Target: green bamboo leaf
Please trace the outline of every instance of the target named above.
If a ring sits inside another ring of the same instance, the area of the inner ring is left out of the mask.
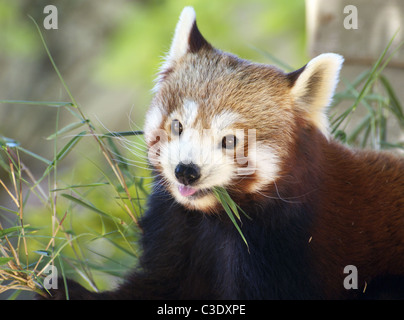
[[[334,133],[334,137],[335,139],[340,141],[344,143],[346,142],[347,138],[345,131],[341,130],[337,130],[335,134]]]
[[[383,142],[385,142],[387,138],[387,118],[382,114],[380,115],[379,124],[379,142],[380,146]]]
[[[391,59],[392,55],[390,55],[386,62],[382,65],[382,63],[398,32],[396,32],[386,47],[381,54],[376,62],[373,66],[369,75],[365,83],[356,100],[353,105],[353,110],[357,109],[356,108],[362,100],[369,90],[371,85],[377,78],[380,73],[385,67],[387,62]]]
[[[404,142],[395,143],[391,143],[384,141],[382,141],[381,144],[384,148],[392,148],[403,149],[404,151]]]
[[[12,213],[18,216],[19,216],[19,211],[16,211],[5,207],[0,205],[0,210],[1,210]]]
[[[4,265],[13,260],[13,257],[0,257],[0,266]]]
[[[371,120],[373,119],[369,119],[369,125],[365,128],[365,132],[362,140],[361,147],[362,148],[364,148],[366,146],[371,130]]]
[[[365,70],[356,77],[351,83],[352,86],[356,88],[358,86],[366,79],[367,79],[371,71],[369,70]]]
[[[125,160],[125,159],[121,154],[121,153],[115,144],[112,138],[112,136],[106,136],[108,144],[118,161],[118,165],[120,169],[126,172],[129,170],[127,163]]]
[[[331,133],[334,134],[336,134],[335,133],[341,125],[344,120],[349,116],[352,115],[353,109],[353,107],[351,106],[340,115],[336,118],[332,120],[331,125],[332,125],[332,129]]]
[[[22,226],[15,226],[10,228],[2,229],[0,231],[0,238],[2,238],[6,236],[11,234],[12,233],[20,231],[22,228]],[[25,225],[24,228],[24,230],[29,230],[34,228],[29,228],[29,225]]]
[[[73,185],[63,188],[52,189],[51,192],[63,191],[68,190],[80,188],[91,188],[108,185],[111,184],[108,182],[102,182],[98,183],[85,184],[79,185]]]
[[[56,156],[54,160],[49,164],[43,175],[39,180],[38,183],[46,176],[55,165],[58,162],[68,155],[68,154],[73,148],[87,132],[83,131],[71,139],[59,152]]]
[[[82,137],[86,135],[87,131],[83,131],[71,139],[62,149],[57,155],[56,157],[56,161],[59,161],[63,159],[72,149],[79,141]]]
[[[99,238],[105,239],[115,247],[121,251],[128,255],[136,258],[137,256],[134,252],[129,250],[118,244],[118,242],[114,241],[107,236],[109,234],[104,234],[106,235],[101,235],[92,240],[94,240],[101,239]],[[124,240],[128,243],[129,243],[126,239]]]
[[[399,122],[400,126],[404,127],[404,114],[402,106],[395,92],[390,83],[385,76],[381,75],[380,77],[380,81],[384,87],[387,92],[390,102],[390,104],[388,104],[388,107],[395,116]]]
[[[59,130],[55,133],[46,138],[48,140],[52,140],[61,135],[74,130],[80,127],[89,122],[89,120],[82,120],[84,121],[76,122],[72,123]]]
[[[214,194],[218,200],[222,205],[225,211],[242,238],[248,249],[249,247],[247,241],[241,230],[241,229],[236,220],[235,215],[240,222],[241,220],[240,216],[238,212],[238,208],[239,208],[231,198],[225,189],[221,187],[216,187],[212,189],[212,190]]]
[[[52,163],[51,161],[43,157],[28,150],[20,146],[18,146],[17,149],[28,155],[29,155],[34,158],[38,160],[47,164],[47,165],[51,165]]]
[[[33,252],[43,256],[50,257],[52,255],[51,251],[47,250],[35,250],[37,251],[33,251]]]
[[[370,125],[371,116],[368,114],[359,124],[352,132],[348,138],[347,139],[348,144],[350,144],[354,142],[357,138],[360,133],[366,128]]]
[[[225,203],[227,204],[238,219],[240,222],[241,220],[241,219],[236,206],[234,202],[231,198],[227,191],[223,188],[216,188],[216,190],[220,198],[221,202],[221,203]]]
[[[19,226],[14,226],[16,227],[12,227],[0,230],[0,238],[2,238],[12,233],[20,230],[22,228]]]
[[[68,194],[60,194],[64,197],[78,204],[83,207],[88,209],[100,215],[111,219],[119,223],[120,221],[119,219],[97,208],[93,205],[83,201],[83,200],[77,198]]]
[[[53,107],[61,107],[72,106],[74,105],[70,102],[64,102],[44,101],[37,101],[19,100],[0,100],[0,103],[7,104],[13,104],[32,105],[44,106]]]
[[[110,137],[116,137],[131,136],[138,135],[142,135],[145,133],[142,131],[125,131],[121,132],[113,132],[107,133],[101,136],[101,138]]]
[[[50,52],[39,26],[33,17],[29,15],[29,18],[32,20],[36,27],[41,40],[48,57],[54,69],[58,76],[70,99],[72,101],[71,106],[77,108],[78,105],[70,91],[63,78]]]
[[[237,222],[234,217],[233,213],[230,208],[226,202],[223,202],[222,204],[224,208],[230,219],[239,233],[247,247],[248,249],[249,247],[247,241],[242,232]]]
[[[3,147],[5,149],[8,147],[12,148],[17,147],[21,144],[17,141],[13,139],[2,136],[0,136],[0,147]]]

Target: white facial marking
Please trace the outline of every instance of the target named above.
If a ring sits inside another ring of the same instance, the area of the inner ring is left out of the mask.
[[[185,100],[184,103],[183,108],[183,112],[182,116],[183,120],[183,125],[184,125],[189,128],[191,128],[194,126],[196,119],[197,121],[198,109],[198,105],[195,101],[189,100]]]
[[[271,183],[277,179],[279,174],[279,158],[271,147],[266,145],[262,142],[257,142],[255,150],[255,157],[249,157],[249,159],[252,163],[252,167],[256,170],[258,178],[257,182],[251,185],[249,192],[255,192],[260,190],[267,185]]]
[[[236,113],[226,110],[228,111],[224,111],[219,114],[212,117],[211,125],[211,129],[216,131],[214,132],[218,134],[223,130],[224,130],[229,127],[234,123],[240,120],[241,116]]]
[[[211,128],[201,129],[198,113],[200,107],[195,101],[185,100],[181,108],[169,115],[169,121],[177,120],[181,122],[183,129],[180,135],[174,135],[170,132],[171,139],[160,138],[158,149],[158,161],[161,166],[168,188],[177,201],[191,208],[207,210],[218,202],[209,190],[215,186],[229,187],[234,180],[241,176],[248,178],[256,172],[258,179],[250,187],[249,192],[255,192],[260,190],[277,178],[279,160],[273,149],[262,142],[256,142],[256,133],[254,129],[248,130],[248,137],[244,137],[244,129],[235,129],[233,124],[244,121],[239,114],[231,111],[224,111],[211,117]],[[192,186],[200,194],[193,193],[189,196],[179,191],[180,184],[175,175],[175,168],[181,162],[185,164],[193,163],[199,167],[201,176]],[[229,134],[235,135],[239,145],[236,145],[236,149],[225,149],[222,145],[222,138]],[[160,125],[162,115],[152,111],[147,126]],[[244,143],[248,138],[248,154],[244,154]],[[234,151],[237,156],[234,158]]]
[[[150,108],[147,113],[146,116],[144,128],[145,138],[146,142],[149,143],[153,141],[154,137],[151,136],[156,129],[160,126],[162,122],[163,116],[165,113],[161,108],[155,105]]]

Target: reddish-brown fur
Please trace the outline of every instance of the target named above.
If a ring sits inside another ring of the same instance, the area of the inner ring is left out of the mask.
[[[347,274],[343,273],[344,266],[353,265],[358,269],[358,292],[365,290],[373,278],[385,275],[404,275],[404,159],[391,153],[350,149],[333,140],[329,141],[315,129],[300,130],[289,161],[284,164],[284,175],[288,177],[277,182],[278,193],[272,190],[268,192],[274,196],[279,194],[287,200],[308,203],[313,211],[312,224],[308,243],[313,259],[312,263],[315,271],[324,287],[324,298],[343,298],[353,294],[342,285]]]

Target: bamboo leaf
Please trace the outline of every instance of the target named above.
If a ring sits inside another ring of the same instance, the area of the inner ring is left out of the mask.
[[[404,151],[404,142],[395,143],[391,143],[383,141],[382,140],[381,145],[385,148],[394,148],[403,149]]]
[[[376,62],[373,66],[371,71],[365,83],[356,100],[353,105],[353,110],[357,109],[356,108],[362,100],[369,90],[371,85],[376,79],[377,77],[387,64],[385,62],[382,66],[381,64],[385,57],[397,34],[397,32],[396,32]],[[387,62],[391,59],[392,55],[391,54]]]
[[[145,133],[142,131],[125,131],[123,132],[112,132],[104,134],[101,138],[110,137],[118,137],[129,136],[138,135],[142,135]]]
[[[19,214],[19,212],[15,210],[10,209],[0,205],[0,210],[1,210],[12,213],[18,216]]]
[[[388,96],[390,100],[390,104],[388,104],[388,107],[395,116],[399,122],[400,126],[404,127],[404,114],[402,106],[398,98],[397,97],[395,92],[390,83],[385,76],[381,75],[380,77],[380,81],[384,87],[387,92]]]
[[[32,105],[44,106],[53,107],[61,107],[72,106],[74,105],[70,102],[63,102],[43,101],[37,101],[19,100],[0,100],[0,103],[7,104],[13,104]]]
[[[72,149],[87,132],[85,131],[83,131],[71,139],[62,149],[57,155],[56,157],[56,161],[59,161],[63,159]]]
[[[26,154],[27,154],[36,159],[49,165],[53,163],[51,161],[28,150],[22,147],[18,146],[17,149],[21,151]]]
[[[223,202],[222,204],[224,208],[230,219],[239,233],[245,243],[247,247],[248,249],[249,247],[247,241],[242,232],[237,222],[234,217],[233,213],[230,208],[226,202]]]
[[[2,238],[14,232],[16,232],[20,230],[21,230],[21,226],[14,226],[16,227],[12,227],[0,230],[0,238]]]
[[[55,133],[46,138],[47,140],[51,140],[55,139],[58,136],[74,130],[80,127],[89,122],[89,120],[82,120],[84,121],[76,122],[72,123],[59,130]]]
[[[4,265],[6,264],[14,259],[13,257],[0,257],[0,266]]]
[[[83,201],[83,200],[77,198],[68,194],[60,194],[64,197],[78,204],[83,207],[88,209],[100,215],[111,219],[119,223],[120,221],[119,219],[97,208],[93,205]]]
[[[353,131],[347,139],[348,144],[350,144],[354,142],[358,136],[364,129],[368,127],[370,123],[371,117],[368,113],[366,116],[361,122]]]
[[[6,149],[8,147],[12,148],[17,147],[21,144],[17,141],[13,139],[8,138],[3,136],[0,136],[0,147],[2,147]]]
[[[14,226],[9,228],[3,229],[0,230],[0,238],[2,238],[11,234],[19,231],[23,228],[24,228],[25,231],[34,231],[38,229],[29,227],[29,225],[25,225],[22,227],[23,226]]]
[[[227,191],[223,188],[216,188],[216,190],[220,198],[221,203],[226,203],[239,220],[241,221],[241,219],[236,206],[234,202],[229,195]]]
[[[85,184],[79,185],[73,185],[63,188],[52,189],[51,192],[63,191],[68,190],[80,188],[91,188],[108,185],[111,184],[108,182],[102,182],[98,183]]]
[[[50,171],[55,165],[56,163],[66,157],[73,148],[86,133],[86,131],[83,131],[71,139],[59,152],[56,156],[55,158],[49,165],[41,178],[38,182],[42,181],[42,180]]]
[[[36,27],[39,35],[43,44],[45,50],[50,61],[62,84],[65,89],[71,100],[72,101],[71,106],[77,108],[77,103],[74,98],[65,82],[50,52],[39,26],[35,20],[32,16],[28,17],[32,20]]]
[[[52,255],[51,251],[47,250],[35,250],[37,251],[33,251],[33,252],[43,256],[50,257]]]
[[[241,220],[240,216],[238,212],[238,208],[239,208],[231,198],[228,193],[224,188],[220,187],[216,187],[212,189],[212,190],[214,194],[218,200],[222,205],[225,211],[234,225],[237,230],[248,248],[249,248],[247,241],[241,230],[241,229],[236,220],[235,215],[240,222]]]

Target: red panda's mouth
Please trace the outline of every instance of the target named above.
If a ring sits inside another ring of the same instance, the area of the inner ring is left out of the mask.
[[[198,189],[188,186],[183,185],[179,185],[178,188],[178,190],[182,196],[187,197],[189,197],[193,195],[198,192]]]
[[[192,199],[198,198],[207,195],[210,191],[210,189],[200,189],[193,187],[180,184],[179,186],[178,184],[178,190],[180,194],[184,197]]]

